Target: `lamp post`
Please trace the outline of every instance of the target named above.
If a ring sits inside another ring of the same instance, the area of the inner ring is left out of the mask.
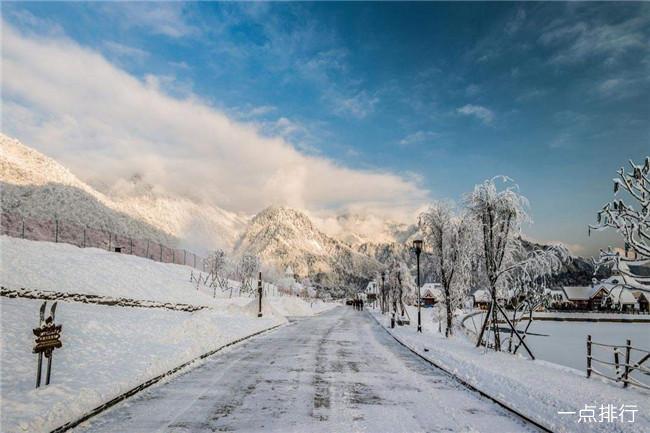
[[[258,283],[258,296],[259,300],[258,309],[258,317],[262,317],[263,316],[262,309],[262,296],[263,292],[262,279],[262,274],[263,273],[259,272]]]
[[[385,282],[385,271],[382,271],[381,276],[382,283],[381,294],[381,303],[380,301],[381,307],[381,309],[382,315],[385,311],[385,290],[384,286]]]
[[[418,315],[417,332],[422,332],[421,319],[421,305],[420,282],[420,256],[422,249],[423,241],[419,239],[413,240],[413,245],[414,251],[416,255],[417,265],[417,277],[418,299]]]

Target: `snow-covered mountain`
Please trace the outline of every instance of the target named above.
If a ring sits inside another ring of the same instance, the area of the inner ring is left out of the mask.
[[[321,232],[303,212],[288,208],[272,206],[259,213],[254,217],[235,247],[235,254],[249,253],[259,256],[263,262],[284,269],[289,266],[301,277],[326,278],[332,283],[332,278],[340,278],[342,283],[372,278],[381,267],[379,262],[354,250],[344,243]]]
[[[230,250],[248,222],[248,218],[207,204],[200,204],[187,199],[168,196],[143,183],[137,176],[126,181],[106,194],[98,191],[79,179],[61,164],[9,137],[0,133],[0,181],[2,185],[2,210],[41,219],[61,218],[72,222],[137,238],[144,238],[175,245],[183,246],[200,251],[218,247]]]
[[[407,224],[376,215],[364,213],[359,213],[347,212],[340,214],[336,214],[328,216],[314,216],[313,220],[317,227],[326,234],[334,238],[344,242],[356,249],[361,245],[369,243],[384,244],[388,244],[396,242],[401,243],[407,241],[411,235],[417,231],[417,227],[413,224]]]

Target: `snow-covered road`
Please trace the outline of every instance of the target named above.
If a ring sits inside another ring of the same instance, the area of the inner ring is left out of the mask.
[[[209,359],[202,365],[164,384],[153,388],[82,425],[75,431],[94,432],[211,432],[215,431],[330,432],[421,432],[429,431],[480,432],[521,432],[536,430],[479,395],[466,389],[395,342],[367,313],[341,307],[317,316],[298,320],[274,332],[260,336]]]

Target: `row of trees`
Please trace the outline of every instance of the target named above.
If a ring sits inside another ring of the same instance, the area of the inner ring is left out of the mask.
[[[310,283],[308,279],[301,284],[296,281],[292,275],[288,275],[273,265],[264,265],[257,256],[246,253],[237,257],[231,257],[223,249],[218,249],[211,252],[205,260],[205,269],[207,276],[198,278],[192,277],[197,282],[197,286],[203,283],[215,291],[219,289],[228,293],[231,298],[236,287],[232,284],[233,280],[238,283],[240,295],[256,293],[258,273],[262,272],[265,281],[279,287],[281,292],[285,290],[292,294],[296,293],[304,296],[314,296],[315,294],[309,291]]]
[[[423,268],[441,284],[446,325],[445,336],[452,334],[454,311],[463,305],[471,288],[487,288],[491,299],[490,307],[481,328],[478,343],[501,350],[502,346],[499,322],[507,322],[510,327],[510,337],[509,350],[517,350],[524,342],[515,327],[515,321],[525,310],[532,312],[542,302],[548,276],[560,271],[562,264],[569,256],[565,246],[556,245],[530,250],[525,249],[521,236],[522,225],[530,220],[527,200],[520,194],[516,185],[509,178],[497,177],[476,185],[473,191],[465,196],[462,205],[456,205],[450,202],[435,202],[418,217],[418,228],[424,242]],[[389,274],[400,281],[388,280],[387,296],[400,302],[405,297],[412,301],[417,292],[411,274],[404,263],[388,263]],[[509,317],[497,300],[508,297],[515,305],[517,310]]]
[[[470,288],[487,287],[491,299],[490,306],[481,327],[477,343],[501,350],[502,345],[499,327],[500,317],[510,326],[508,351],[516,351],[522,345],[528,350],[515,325],[519,313],[528,312],[530,320],[534,310],[545,301],[544,294],[548,277],[559,272],[570,255],[563,245],[554,245],[541,248],[525,249],[521,236],[522,225],[530,220],[528,210],[529,204],[509,178],[497,177],[475,186],[474,190],[465,196],[461,207],[448,202],[436,202],[419,216],[418,227],[430,254],[426,255],[432,272],[442,285],[446,318],[446,335],[451,335],[454,310],[460,307]],[[642,165],[630,161],[630,171],[620,168],[614,181],[614,195],[624,191],[625,198],[617,198],[605,204],[597,214],[597,224],[589,226],[590,230],[615,229],[624,240],[624,251],[609,249],[603,250],[595,261],[596,267],[607,266],[623,277],[630,277],[633,283],[645,282],[650,279],[637,275],[630,270],[632,266],[647,266],[650,262],[650,157],[646,157]],[[514,309],[509,318],[498,301],[507,298]]]
[[[231,298],[233,293],[234,287],[230,282],[232,280],[240,282],[240,294],[253,293],[256,287],[255,283],[257,275],[261,268],[261,264],[259,258],[250,254],[245,254],[237,259],[230,258],[225,251],[221,249],[217,249],[209,254],[205,262],[205,269],[208,274],[204,281],[197,279],[197,285],[204,283],[215,290],[220,289],[225,292],[229,290]]]

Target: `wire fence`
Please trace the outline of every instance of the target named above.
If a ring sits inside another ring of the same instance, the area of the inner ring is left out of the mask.
[[[49,220],[26,217],[14,213],[0,212],[0,234],[18,238],[41,241],[72,244],[82,248],[98,248],[113,252],[133,255],[146,258],[163,263],[171,263],[190,266],[200,270],[205,270],[206,258],[184,249],[169,247],[158,242],[146,239],[136,239],[109,231],[81,225],[60,219],[53,219]]]

